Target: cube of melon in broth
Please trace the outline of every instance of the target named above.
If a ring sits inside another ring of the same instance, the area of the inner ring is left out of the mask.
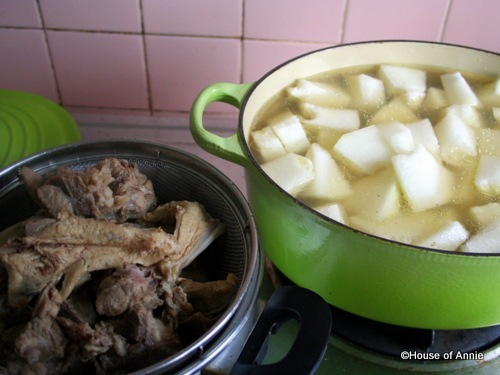
[[[270,126],[283,145],[286,151],[290,153],[304,154],[308,150],[310,143],[302,124],[297,116],[292,116]]]
[[[488,203],[484,205],[471,207],[469,210],[469,214],[470,218],[474,221],[474,223],[481,227],[485,226],[495,221],[500,220],[500,202],[491,202],[493,203]]]
[[[492,113],[493,119],[494,119],[496,123],[500,123],[500,107],[492,107]]]
[[[337,203],[329,203],[331,204],[326,204],[321,206],[315,207],[312,208],[316,210],[320,213],[336,221],[346,225],[348,223],[346,214],[342,205]]]
[[[443,89],[438,88],[434,87],[429,87],[423,100],[421,104],[423,108],[429,111],[438,110],[438,109],[447,107],[449,104],[445,93]]]
[[[477,95],[482,104],[488,106],[500,106],[500,79],[496,79],[496,80],[490,83],[485,85],[479,89]]]
[[[352,185],[352,193],[342,202],[346,211],[349,216],[355,215],[359,215],[375,221],[380,221],[388,219],[399,213],[401,208],[401,197],[394,171],[390,167],[377,172],[373,175],[356,180]]]
[[[277,184],[291,195],[295,196],[309,184],[314,178],[314,168],[310,159],[304,156],[291,153],[284,154],[285,155],[271,161],[263,164],[261,166],[265,173]]]
[[[470,86],[466,80],[459,71],[454,73],[444,74],[440,76],[441,82],[450,104],[467,105],[475,105],[479,104],[479,100]]]
[[[251,145],[255,153],[257,158],[260,163],[265,163],[285,154],[287,153],[282,143],[279,139],[274,132],[271,127],[268,126],[266,127],[252,132],[252,141]]]
[[[423,145],[429,152],[435,156],[439,156],[439,143],[434,131],[434,129],[430,120],[426,118],[426,119],[419,120],[408,124],[405,124],[411,132],[414,145]]]
[[[393,121],[395,122],[391,122],[379,124],[376,125],[383,137],[386,141],[391,147],[394,153],[408,153],[414,150],[414,145],[412,133],[408,127],[399,122]]]
[[[384,104],[386,99],[384,84],[382,80],[376,78],[366,74],[358,74],[346,77],[346,85],[352,99],[352,103],[353,107],[363,109],[372,110]]]
[[[489,224],[482,228],[469,238],[466,243],[461,246],[460,250],[464,252],[481,253],[500,253],[500,219]]]
[[[394,98],[384,105],[374,114],[370,120],[370,124],[375,124],[387,122],[392,121],[398,121],[402,123],[406,123],[413,122],[420,119],[408,105],[398,98]]]
[[[335,158],[347,166],[356,173],[367,174],[372,174],[377,170],[389,164],[393,153],[389,145],[386,143],[379,130],[374,124],[343,135],[333,147],[332,152]]]
[[[311,146],[306,155],[312,162],[314,170],[315,176],[312,182],[304,188],[300,194],[300,198],[313,201],[340,200],[349,195],[351,190],[349,182],[345,178],[343,173],[329,152],[324,149],[318,144],[314,142]]]
[[[305,103],[301,106],[302,112],[310,117],[301,121],[306,125],[333,129],[343,133],[359,129],[360,127],[360,119],[358,110],[352,109],[329,108],[313,105],[309,103]]]
[[[383,221],[375,221],[370,219],[365,216],[361,215],[348,216],[350,226],[361,231],[368,233],[384,238],[408,244],[413,244],[421,238],[429,234],[430,230],[435,227],[440,227],[453,220],[456,220],[457,216],[456,211],[449,209],[443,209],[441,210],[428,210],[420,212],[404,212],[398,215]]]
[[[456,166],[463,166],[474,161],[477,154],[477,148],[475,135],[473,130],[457,115],[453,112],[449,112],[434,128],[438,140],[440,145],[440,151],[442,159],[449,164]]]
[[[453,251],[457,250],[469,237],[469,233],[467,229],[458,221],[452,221],[442,227],[434,233],[427,237],[417,242],[416,245],[428,248]]]
[[[345,89],[338,85],[334,84],[327,84],[304,79],[298,79],[295,84],[295,85],[287,89],[287,94],[291,97],[302,102],[306,102],[322,106],[327,106],[342,107],[348,105],[351,100],[350,96]]]
[[[427,75],[425,71],[408,67],[388,65],[381,65],[378,72],[379,75],[385,84],[386,90],[389,95],[403,97],[405,102],[410,105],[410,107],[415,108],[420,105],[425,95],[427,87],[426,82]]]
[[[453,174],[442,165],[441,161],[437,159],[422,146],[418,145],[413,153],[409,154],[400,154],[392,157],[392,164],[403,194],[406,198],[411,209],[416,212],[422,211],[442,205],[452,201],[453,195],[454,179]]]
[[[465,123],[469,126],[473,128],[485,128],[486,124],[485,120],[481,114],[475,106],[469,105],[452,105],[444,109],[444,117],[449,114],[452,113],[457,116]]]
[[[485,195],[490,196],[500,196],[500,156],[495,156],[483,155],[480,156],[474,181],[475,185],[480,192]]]

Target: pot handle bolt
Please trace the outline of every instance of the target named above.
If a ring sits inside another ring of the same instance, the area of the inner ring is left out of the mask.
[[[272,295],[249,337],[239,357],[230,374],[237,375],[314,374],[322,360],[327,348],[331,330],[332,318],[329,306],[320,296],[309,290],[296,286],[285,286],[277,289]],[[300,325],[295,341],[284,358],[275,363],[267,364],[260,364],[266,353],[267,340],[274,327],[278,324],[283,323],[290,319],[296,319]]]

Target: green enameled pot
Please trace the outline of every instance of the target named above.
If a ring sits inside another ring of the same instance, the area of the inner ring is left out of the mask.
[[[417,328],[446,329],[463,329],[483,327],[500,324],[500,254],[468,254],[431,250],[394,242],[363,233],[334,221],[306,206],[284,191],[265,174],[251,154],[248,143],[251,125],[257,113],[269,99],[297,79],[336,69],[385,63],[423,65],[500,76],[500,55],[491,52],[446,44],[412,41],[379,41],[337,46],[317,51],[295,58],[272,70],[257,82],[248,84],[219,83],[207,87],[197,96],[191,111],[191,133],[199,146],[211,153],[245,167],[248,200],[254,215],[263,249],[278,269],[294,282],[319,294],[332,305],[363,317],[386,323]],[[206,130],[203,125],[203,115],[207,104],[217,101],[228,103],[239,108],[238,128],[232,136],[223,138]]]

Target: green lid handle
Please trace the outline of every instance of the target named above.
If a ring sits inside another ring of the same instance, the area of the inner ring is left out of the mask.
[[[238,134],[238,132],[228,137],[221,137],[206,130],[203,125],[203,113],[208,104],[215,102],[223,102],[234,106],[240,109],[243,99],[253,83],[242,84],[222,83],[217,83],[206,87],[200,93],[195,100],[191,109],[190,118],[190,127],[191,133],[194,139],[199,146],[208,152],[217,156],[245,167],[250,167],[251,164],[242,147]]]

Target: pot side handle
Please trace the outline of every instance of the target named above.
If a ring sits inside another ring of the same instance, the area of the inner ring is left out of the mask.
[[[190,114],[190,127],[191,133],[194,139],[199,146],[208,152],[227,160],[238,164],[244,167],[251,167],[250,161],[243,150],[237,133],[227,137],[222,137],[205,130],[203,123],[203,114],[208,104],[215,102],[223,102],[234,106],[239,109],[240,108],[244,97],[253,83],[238,84],[228,83],[217,83],[205,87],[197,96],[192,106]]]
[[[331,331],[332,320],[330,308],[323,298],[311,291],[297,286],[284,286],[275,290],[258,320],[230,374],[231,375],[263,375],[286,374],[314,374],[319,366],[326,351]],[[266,364],[260,364],[266,355],[267,339],[274,326],[291,319],[296,319],[300,325],[295,341],[286,356],[276,363]]]

